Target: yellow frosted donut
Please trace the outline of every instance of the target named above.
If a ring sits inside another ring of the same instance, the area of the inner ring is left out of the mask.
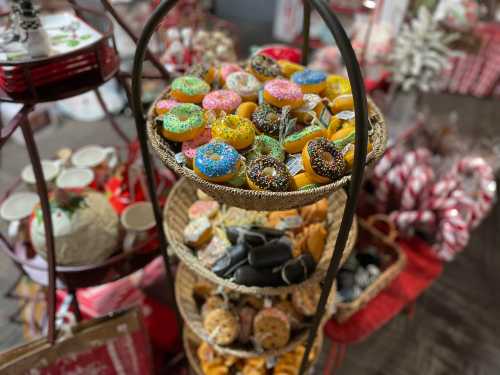
[[[280,79],[274,79],[267,82],[264,86],[264,100],[268,103],[280,108],[285,106],[289,106],[293,108],[300,107],[303,103],[303,94],[300,87],[296,84],[288,80]]]
[[[182,76],[174,80],[171,85],[171,96],[176,100],[180,102],[189,103],[201,103],[205,95],[209,93],[211,87],[204,80],[195,76]]]
[[[258,106],[256,103],[252,102],[242,102],[238,107],[235,114],[243,118],[251,119],[252,113],[256,110]]]
[[[325,73],[321,71],[307,69],[294,73],[291,77],[291,81],[299,85],[301,89],[304,94],[318,94],[322,92],[326,87],[326,79],[327,77]]]
[[[213,138],[221,140],[229,144],[238,150],[246,148],[253,143],[255,136],[255,129],[252,123],[249,119],[235,115],[229,115],[218,119],[213,123],[211,131]]]
[[[337,75],[330,75],[327,77],[326,84],[325,95],[331,100],[335,99],[337,96],[351,93],[351,88],[349,80],[347,78]]]
[[[306,127],[300,131],[292,134],[285,138],[283,142],[283,147],[287,152],[291,154],[301,152],[307,142],[311,140],[325,135],[325,129],[320,125],[311,125]]]
[[[278,60],[278,65],[280,66],[282,74],[286,77],[289,78],[295,73],[301,71],[302,71],[306,68],[303,65],[297,64],[287,60]]]
[[[340,152],[336,150],[334,144],[323,137],[321,137],[316,139],[309,141],[303,149],[302,154],[302,159],[305,171],[311,180],[318,183],[327,183],[343,176],[345,169],[345,164],[343,156]]]

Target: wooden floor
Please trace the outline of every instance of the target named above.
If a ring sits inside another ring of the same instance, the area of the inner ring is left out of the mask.
[[[494,210],[484,223],[476,230],[466,251],[453,262],[447,265],[442,276],[418,301],[414,318],[410,320],[405,316],[398,317],[363,343],[348,347],[346,358],[337,374],[370,375],[500,375],[500,209],[497,205]],[[444,114],[457,109],[466,134],[474,136],[500,137],[500,104],[493,102],[478,101],[471,99],[438,96],[426,99],[432,106],[433,113]],[[67,123],[60,127],[55,127],[47,134],[40,137],[39,142],[43,155],[49,157],[61,146],[77,146],[92,143],[118,142],[105,124],[83,124]],[[27,161],[23,147],[10,143],[1,153],[0,186],[3,190],[10,179],[18,174],[21,168]],[[22,342],[20,327],[7,322],[6,316],[17,308],[15,303],[0,296],[0,350]],[[8,259],[0,254],[0,291],[4,291],[14,280],[17,272]],[[122,121],[129,133],[133,133],[133,126],[128,119]],[[328,344],[323,351],[323,360],[329,351]],[[321,364],[315,373],[322,374]]]

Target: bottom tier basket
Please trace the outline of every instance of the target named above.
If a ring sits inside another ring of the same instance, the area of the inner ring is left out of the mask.
[[[340,324],[346,321],[354,314],[365,306],[393,281],[406,265],[406,257],[404,253],[396,242],[397,232],[390,221],[381,215],[375,215],[367,220],[359,219],[359,236],[358,243],[368,243],[373,245],[381,252],[392,259],[391,264],[386,268],[382,272],[376,280],[362,292],[360,296],[351,302],[341,302],[337,303],[336,308],[335,318]],[[389,228],[389,233],[385,234],[374,224],[381,221]]]
[[[175,286],[175,291],[177,304],[182,317],[190,331],[202,340],[207,342],[219,353],[225,355],[232,355],[241,358],[266,357],[277,356],[290,351],[306,341],[310,327],[306,327],[302,330],[294,335],[286,346],[277,350],[268,350],[261,352],[229,346],[221,346],[213,343],[203,326],[203,320],[197,304],[193,295],[194,286],[199,277],[189,271],[185,265],[181,263],[177,271]],[[326,311],[321,326],[323,326],[329,318],[333,315],[336,292],[336,288],[333,286],[328,302]]]
[[[201,368],[200,363],[197,357],[197,348],[201,341],[194,333],[187,328],[184,328],[183,333],[183,342],[184,350],[190,366],[193,371],[196,375],[205,375]],[[315,373],[315,369],[323,344],[324,337],[323,336],[323,330],[320,328],[318,331],[316,348],[317,346],[317,352],[316,359],[310,363],[308,373],[309,375],[313,375]]]

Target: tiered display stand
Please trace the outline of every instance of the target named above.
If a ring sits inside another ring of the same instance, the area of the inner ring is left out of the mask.
[[[354,217],[357,198],[361,185],[367,155],[368,129],[370,124],[368,117],[368,104],[360,68],[349,40],[337,17],[333,14],[325,2],[320,0],[304,0],[303,49],[303,64],[307,63],[309,52],[309,34],[311,9],[315,9],[325,22],[335,39],[346,64],[355,104],[355,124],[356,128],[354,165],[351,176],[316,190],[315,195],[308,192],[296,192],[278,193],[250,191],[230,188],[201,181],[190,171],[174,166],[177,173],[186,177],[188,181],[223,203],[248,209],[264,209],[281,210],[311,203],[343,187],[348,185],[346,201],[332,253],[326,268],[322,284],[323,288],[315,317],[306,339],[306,349],[298,374],[303,374],[309,369],[308,358],[328,305],[328,301],[349,236]],[[168,159],[173,156],[166,146],[163,150],[160,145],[154,143],[151,123],[147,121],[142,107],[141,96],[141,77],[147,45],[157,27],[165,16],[177,2],[176,0],[163,0],[146,23],[137,45],[132,76],[132,92],[134,115],[143,158],[150,196],[155,196],[155,184],[148,144],[148,135],[157,153],[164,163],[170,166]],[[154,213],[159,233],[160,245],[170,280],[172,282],[171,263],[167,250],[169,245],[180,255],[178,244],[169,237],[168,241],[163,225],[162,213],[158,202],[153,200]],[[190,353],[191,363],[195,366],[192,354],[192,347],[185,346],[186,351]],[[272,202],[272,205],[264,205]],[[179,306],[181,310],[185,307]]]
[[[46,266],[31,262],[28,256],[28,248],[21,241],[13,243],[0,233],[0,249],[11,258],[21,271],[29,276],[35,282],[48,287],[48,342],[54,344],[57,335],[55,326],[56,310],[56,288],[67,289],[72,298],[72,304],[78,321],[81,317],[76,297],[76,290],[114,281],[130,274],[144,267],[158,255],[158,249],[142,253],[143,245],[126,253],[119,248],[112,257],[101,263],[82,266],[56,266],[54,237],[47,184],[44,178],[40,157],[28,116],[37,104],[65,99],[90,91],[94,92],[106,116],[115,132],[128,146],[131,142],[108,110],[97,88],[114,77],[122,84],[130,100],[130,89],[127,79],[131,75],[119,70],[120,60],[115,44],[111,19],[105,13],[79,6],[73,0],[68,0],[76,15],[102,34],[100,38],[89,45],[66,53],[44,58],[7,62],[0,63],[0,102],[20,103],[24,106],[5,127],[0,124],[0,149],[17,128],[21,128],[36,181],[36,190],[39,196],[46,236],[47,260]],[[116,12],[108,0],[100,0],[103,6],[134,41],[138,39]],[[148,51],[148,58],[161,74],[154,77],[168,81],[169,75],[165,68],[153,54]],[[0,204],[22,184],[19,180],[14,182],[0,198]]]

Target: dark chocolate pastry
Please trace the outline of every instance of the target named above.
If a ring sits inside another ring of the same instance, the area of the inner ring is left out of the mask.
[[[291,284],[299,283],[305,280],[312,275],[316,267],[316,264],[311,254],[305,253],[296,258],[292,259],[284,265],[281,271],[282,278],[285,283],[290,285]]]
[[[237,268],[247,263],[249,247],[246,243],[240,243],[233,246],[229,247],[223,257],[219,258],[212,267],[212,271],[218,276],[227,278],[231,276]]]
[[[248,256],[248,260],[250,265],[256,268],[267,268],[281,266],[292,258],[292,245],[290,241],[285,238],[280,239],[275,239],[261,246],[250,249]]]
[[[235,245],[240,242],[244,242],[251,246],[260,246],[264,244],[267,240],[264,234],[242,227],[233,226],[226,228],[226,233],[229,240],[231,244]]]
[[[253,225],[252,227],[251,225],[251,230],[260,233],[264,235],[268,241],[279,238],[283,237],[286,234],[285,231],[272,228],[259,226],[257,225]]]
[[[250,286],[267,287],[265,286],[272,287],[281,286],[285,284],[281,276],[281,271],[274,271],[270,268],[257,269],[253,267],[248,265],[244,265],[236,270],[234,274],[234,282],[243,285]]]

